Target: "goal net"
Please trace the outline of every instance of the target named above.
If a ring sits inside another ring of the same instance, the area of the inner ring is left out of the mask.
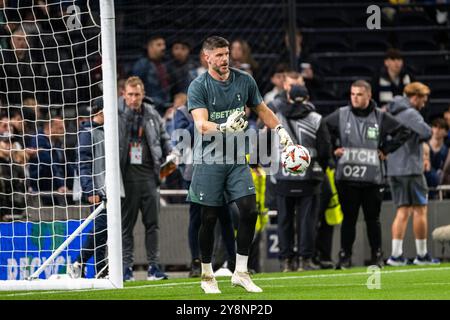
[[[22,0],[18,1],[0,0],[0,257],[0,290],[66,289],[122,287],[120,219],[119,205],[117,150],[117,124],[114,22],[113,0],[63,1]]]

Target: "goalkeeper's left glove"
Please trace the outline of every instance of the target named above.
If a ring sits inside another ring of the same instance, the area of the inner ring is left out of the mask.
[[[223,132],[221,133],[238,132],[244,131],[247,126],[249,122],[244,119],[245,112],[236,110],[228,117],[226,122],[225,123],[219,124],[217,126],[218,131]]]
[[[277,125],[275,129],[280,139],[280,145],[284,148],[285,148],[290,145],[293,145],[293,142],[290,136],[284,127],[280,124],[278,125]]]

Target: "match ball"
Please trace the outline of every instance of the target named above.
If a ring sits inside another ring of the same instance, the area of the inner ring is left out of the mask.
[[[281,155],[281,160],[283,168],[288,172],[294,174],[299,174],[304,173],[310,164],[311,160],[311,157],[308,149],[303,146],[299,145],[291,145],[284,150]]]

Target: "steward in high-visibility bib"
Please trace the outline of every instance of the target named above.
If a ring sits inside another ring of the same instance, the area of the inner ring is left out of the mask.
[[[278,230],[280,253],[280,258],[283,272],[298,270],[314,270],[320,268],[312,262],[314,252],[317,218],[319,207],[319,199],[325,168],[331,156],[331,146],[329,134],[321,115],[315,111],[315,106],[308,101],[309,96],[306,87],[293,84],[285,96],[277,96],[273,102],[277,116],[284,127],[288,130],[294,142],[307,148],[311,156],[311,163],[305,172],[301,174],[292,174],[283,169],[281,165],[275,177],[276,181],[275,193],[277,198],[278,218]],[[297,249],[295,253],[294,249],[295,242]]]
[[[360,79],[351,85],[351,104],[338,109],[326,118],[333,146],[334,154],[337,159],[335,176],[339,198],[344,215],[341,231],[341,249],[339,256],[338,268],[351,268],[351,261],[352,249],[356,234],[356,224],[360,207],[362,206],[371,250],[371,263],[383,267],[383,258],[381,250],[381,226],[379,218],[383,196],[382,194],[385,176],[383,162],[388,154],[394,151],[402,145],[408,137],[409,131],[389,114],[380,110],[371,98],[371,87],[369,83]]]

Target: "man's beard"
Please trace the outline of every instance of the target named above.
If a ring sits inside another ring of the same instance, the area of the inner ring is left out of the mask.
[[[222,76],[227,73],[229,72],[228,64],[226,65],[224,65],[212,68],[220,75],[221,76]],[[223,73],[220,69],[223,67],[227,67],[227,70],[224,72]]]

